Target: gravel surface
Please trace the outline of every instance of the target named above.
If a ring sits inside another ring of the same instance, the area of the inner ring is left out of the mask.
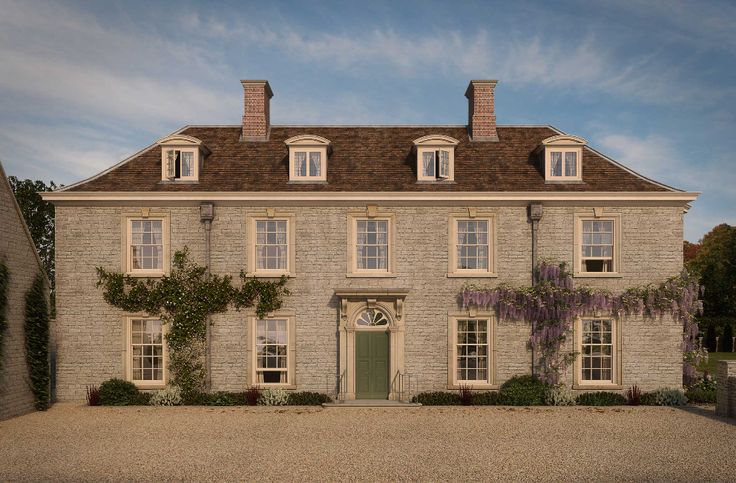
[[[410,408],[266,408],[252,407],[216,408],[194,407],[166,408],[142,407],[116,408],[87,407],[74,403],[57,404],[45,413],[36,413],[0,422],[0,481],[39,480],[93,481],[106,480],[372,480],[521,480],[736,481],[736,424],[715,416],[712,407],[679,409],[646,407],[586,408],[432,407]]]

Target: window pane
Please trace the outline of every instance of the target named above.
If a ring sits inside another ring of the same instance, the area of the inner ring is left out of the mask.
[[[131,265],[131,269],[156,270],[162,270],[163,264],[163,220],[131,220],[131,243],[130,247]]]
[[[257,270],[288,270],[288,265],[287,220],[256,220],[256,227],[255,245],[256,267]]]
[[[307,152],[294,152],[294,177],[302,177],[307,176],[306,156]]]
[[[317,177],[321,176],[321,152],[310,152],[309,155],[310,165],[310,169],[309,176]]]
[[[426,177],[435,177],[435,155],[434,151],[424,151],[422,158],[422,175]]]
[[[550,176],[562,176],[562,152],[550,152]]]
[[[357,220],[356,225],[356,265],[358,269],[379,270],[388,270],[388,220]]]
[[[569,176],[573,177],[577,176],[577,152],[565,152],[565,176]]]
[[[181,152],[181,177],[189,177],[193,175],[193,160],[194,152]]]
[[[488,270],[489,239],[488,235],[489,227],[489,222],[486,220],[457,220],[457,254],[456,269],[475,269]]]
[[[288,359],[288,324],[287,320],[280,319],[256,320],[256,349],[258,356],[256,360],[256,369],[259,381],[266,383],[283,383],[287,382]]]

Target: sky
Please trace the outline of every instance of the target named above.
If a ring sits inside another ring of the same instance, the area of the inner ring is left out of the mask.
[[[497,79],[496,110],[498,124],[548,124],[588,140],[589,145],[644,175],[680,189],[702,192],[685,218],[685,239],[695,242],[718,223],[736,224],[736,162],[733,145],[736,134],[736,3],[643,0],[542,2],[385,1],[289,2],[45,2],[0,0],[0,157],[8,175],[69,184],[98,173],[186,124],[236,125],[242,117],[242,79],[268,79],[275,95],[271,102],[272,124],[467,124],[467,102],[463,95],[470,79]]]

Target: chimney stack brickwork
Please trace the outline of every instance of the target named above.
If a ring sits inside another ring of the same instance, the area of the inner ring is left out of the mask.
[[[498,141],[494,103],[494,92],[497,80],[474,80],[470,82],[465,94],[468,99],[469,114],[468,127],[469,133],[472,141]]]
[[[242,120],[242,137],[243,141],[264,141],[268,139],[270,130],[270,98],[274,95],[268,82],[264,80],[241,80],[244,91],[244,114]]]

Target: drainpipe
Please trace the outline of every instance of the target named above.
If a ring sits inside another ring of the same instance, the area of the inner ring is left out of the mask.
[[[538,233],[539,221],[541,220],[543,213],[543,208],[541,203],[531,203],[528,208],[529,218],[531,222],[532,262],[532,283],[534,286],[537,282],[538,248]],[[535,374],[535,355],[532,347],[532,355],[531,372],[534,377]]]
[[[204,223],[205,233],[205,242],[204,255],[206,271],[210,273],[211,236],[211,226],[214,216],[214,203],[210,202],[205,202],[200,205],[200,221]],[[211,386],[211,326],[209,316],[206,320],[205,365],[205,390],[210,392]]]

